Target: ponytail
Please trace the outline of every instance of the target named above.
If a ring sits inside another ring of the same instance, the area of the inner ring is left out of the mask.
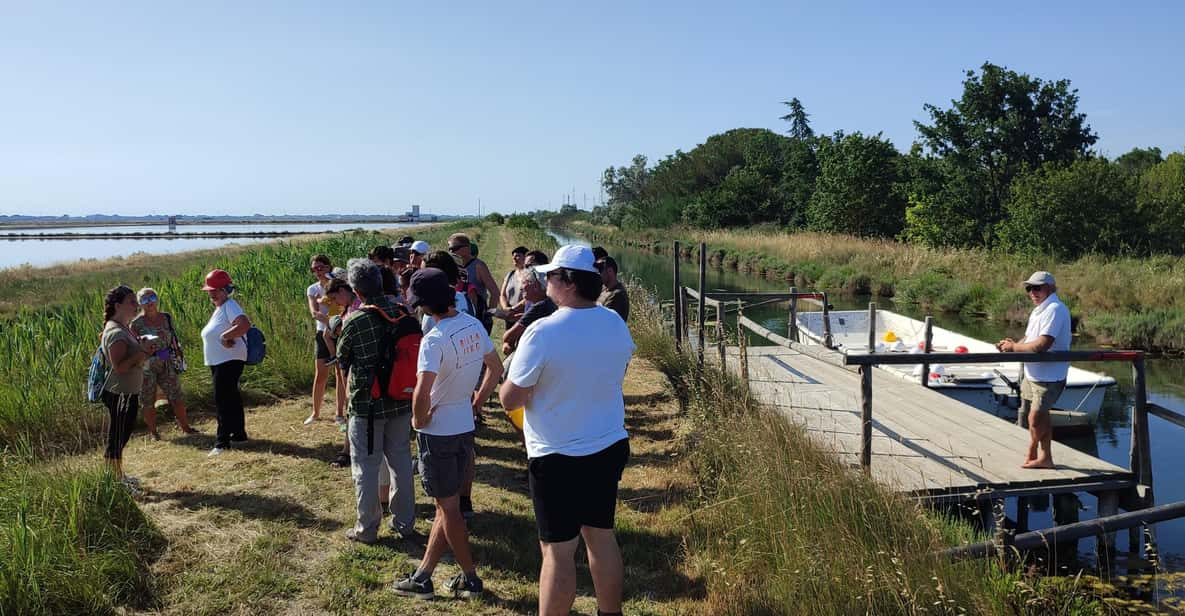
[[[127,285],[120,285],[107,292],[105,296],[104,317],[104,322],[110,321],[115,317],[116,306],[124,301],[130,295],[134,295],[135,291]]]

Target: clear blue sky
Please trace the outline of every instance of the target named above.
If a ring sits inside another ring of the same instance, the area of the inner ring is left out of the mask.
[[[598,199],[600,171],[642,152],[653,161],[731,127],[783,128],[781,100],[801,98],[817,132],[883,132],[900,150],[908,150],[926,101],[944,106],[960,94],[963,72],[988,60],[1045,79],[1070,78],[1103,152],[1113,157],[1135,146],[1185,147],[1185,76],[1179,44],[1185,32],[1185,2],[818,3],[742,2],[363,3],[299,2],[0,2],[0,214],[401,212],[412,202],[439,213],[474,212],[479,196],[485,209],[506,212],[558,205],[574,187],[578,204]]]

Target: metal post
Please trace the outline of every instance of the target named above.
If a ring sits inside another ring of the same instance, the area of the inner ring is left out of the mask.
[[[717,345],[718,349],[721,370],[723,374],[727,373],[726,359],[725,332],[724,322],[725,316],[724,306],[723,302],[718,302],[716,306],[716,317],[717,321],[716,328]]]
[[[738,341],[739,363],[741,379],[747,390],[749,386],[749,373],[747,351],[747,333],[742,322],[744,317],[743,312],[743,302],[738,301]]]
[[[705,297],[706,287],[706,242],[701,242],[699,246],[699,253],[698,288],[699,292],[698,309],[698,366],[701,370],[704,366],[706,306]]]
[[[829,349],[834,348],[830,318],[830,308],[826,292],[821,293],[822,297],[823,327],[823,332],[824,338],[823,343],[825,347]]]
[[[797,312],[797,288],[791,285],[790,290],[791,296],[789,302],[788,326],[787,330],[788,334],[788,339],[795,342],[799,342],[798,335],[798,329],[796,320]]]
[[[1131,469],[1137,480],[1137,496],[1142,500],[1145,507],[1153,505],[1151,454],[1147,407],[1145,359],[1142,353],[1132,362],[1134,398],[1131,423]]]
[[[877,308],[875,302],[870,302],[868,308],[868,352],[871,354],[876,352],[876,336]]]
[[[682,287],[681,283],[680,260],[680,242],[676,240],[673,244],[673,297],[674,327],[675,347],[677,352],[681,352],[682,348],[682,341],[680,335],[682,328],[681,321],[683,317]]]
[[[932,352],[933,329],[933,316],[927,315],[925,319],[923,348],[922,350],[924,354],[928,354]],[[926,361],[922,366],[921,385],[924,387],[929,387],[929,382],[930,364]]]
[[[860,396],[862,429],[861,434],[861,466],[865,473],[870,472],[872,449],[872,372],[874,368],[871,364],[860,366],[861,382]]]

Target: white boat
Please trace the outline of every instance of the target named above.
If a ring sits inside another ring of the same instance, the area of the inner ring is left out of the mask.
[[[1011,421],[1016,420],[1021,363],[994,362],[962,365],[931,365],[927,378],[930,388]],[[1055,404],[1051,417],[1054,427],[1059,429],[1090,428],[1097,422],[1107,389],[1117,382],[1111,377],[1070,366],[1066,388]],[[877,310],[875,353],[922,353],[925,328],[923,322],[886,310]],[[842,352],[855,354],[868,352],[868,311],[830,311],[829,315],[833,347]],[[994,345],[936,326],[932,326],[932,352],[997,353]],[[823,312],[800,312],[796,318],[802,342],[809,344],[824,344]],[[914,365],[877,365],[882,371],[921,386],[922,368],[921,363]]]

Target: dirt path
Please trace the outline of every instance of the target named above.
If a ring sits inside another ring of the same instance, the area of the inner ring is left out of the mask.
[[[204,434],[188,436],[169,430],[158,443],[136,435],[125,453],[127,470],[143,480],[143,507],[167,537],[168,545],[153,567],[161,590],[156,612],[171,614],[296,614],[321,613],[426,614],[520,614],[536,612],[539,549],[525,478],[525,451],[500,409],[489,410],[490,421],[477,432],[478,456],[471,539],[488,595],[477,602],[442,599],[430,603],[397,597],[387,587],[398,576],[412,570],[424,550],[423,541],[401,541],[384,527],[377,546],[359,546],[343,538],[353,519],[353,493],[348,470],[328,466],[343,438],[331,421],[303,427],[310,406],[307,398],[248,409],[249,445],[212,459],[205,457],[212,443],[213,423],[199,424]],[[648,363],[635,360],[629,369],[625,391],[632,458],[621,483],[618,529],[626,564],[626,610],[632,614],[694,613],[703,586],[684,565],[680,519],[688,512],[689,476],[680,463],[674,437],[679,426],[678,407],[663,376]],[[516,238],[513,231],[502,229],[482,237],[482,255],[489,259],[498,254],[495,277],[508,266],[501,250]],[[576,613],[595,614],[590,577],[583,565]],[[417,486],[417,530],[429,531],[430,501]],[[435,574],[439,582],[456,572],[456,565],[446,561]]]

